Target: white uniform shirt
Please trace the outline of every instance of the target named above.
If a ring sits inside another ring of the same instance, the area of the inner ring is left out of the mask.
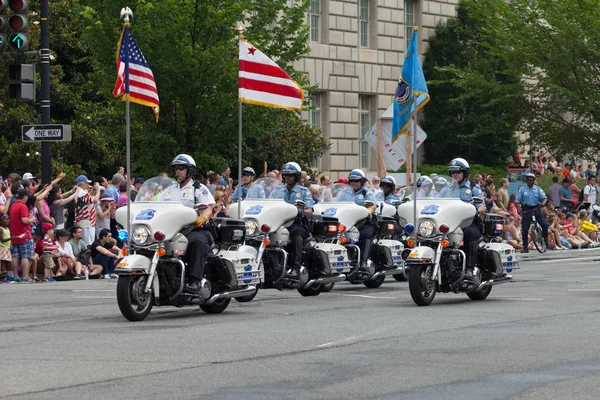
[[[596,202],[597,193],[596,186],[592,186],[588,184],[584,188],[584,194],[589,196],[588,197],[588,203],[595,204]]]
[[[191,180],[184,186],[181,188],[179,182],[166,188],[161,194],[160,201],[170,201],[179,202],[185,206],[195,209],[200,205],[204,204],[215,206],[215,201],[212,195],[206,186],[201,184],[196,190],[193,185],[195,181]]]

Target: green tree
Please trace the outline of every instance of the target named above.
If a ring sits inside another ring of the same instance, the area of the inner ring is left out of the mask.
[[[574,154],[595,159],[600,149],[600,53],[598,49],[600,45],[600,3],[596,0],[566,0],[558,2],[550,0],[510,0],[501,4],[502,10],[494,16],[494,28],[489,32],[495,36],[494,52],[511,63],[517,63],[522,66],[528,107],[523,119],[522,130],[529,133],[528,143],[535,147],[544,146],[558,154]]]
[[[506,60],[490,51],[492,40],[489,36],[490,21],[499,8],[494,0],[462,0],[457,9],[457,16],[437,26],[426,53],[423,67],[428,83],[431,100],[425,108],[425,119],[420,123],[428,135],[428,140],[424,142],[426,163],[439,164],[446,163],[455,157],[463,157],[470,162],[503,167],[515,151],[517,141],[515,135],[524,107],[523,89],[520,84],[520,71],[512,67]]]

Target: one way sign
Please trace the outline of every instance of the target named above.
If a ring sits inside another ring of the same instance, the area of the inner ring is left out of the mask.
[[[22,140],[25,142],[50,142],[71,141],[72,138],[70,125],[35,125],[33,126],[21,126],[22,130]]]

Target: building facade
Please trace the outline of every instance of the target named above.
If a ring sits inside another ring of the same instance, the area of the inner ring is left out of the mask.
[[[330,174],[333,179],[347,174],[351,169],[362,168],[366,171],[377,171],[376,154],[364,139],[364,134],[392,102],[406,51],[414,26],[419,26],[419,51],[423,55],[429,37],[433,34],[436,25],[447,18],[455,16],[458,0],[438,1],[410,0],[312,0],[307,16],[310,32],[310,53],[294,64],[295,70],[307,73],[311,84],[319,86],[310,100],[314,110],[303,112],[303,116],[313,127],[321,129],[323,135],[331,145],[327,153],[315,161],[314,167]]]

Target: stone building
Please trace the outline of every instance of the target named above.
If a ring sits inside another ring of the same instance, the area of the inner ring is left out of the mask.
[[[414,26],[420,26],[419,50],[422,55],[426,49],[426,43],[439,22],[455,15],[458,0],[437,1],[411,0],[313,0],[307,14],[307,21],[310,27],[310,52],[294,65],[295,69],[307,73],[311,84],[318,85],[319,89],[312,95],[311,102],[315,109],[304,113],[303,117],[314,127],[321,129],[324,136],[331,144],[329,151],[314,163],[316,167],[331,174],[334,179],[354,168],[360,167],[367,171],[377,171],[376,154],[363,139],[365,131],[369,128],[391,103],[401,71],[404,56]]]

